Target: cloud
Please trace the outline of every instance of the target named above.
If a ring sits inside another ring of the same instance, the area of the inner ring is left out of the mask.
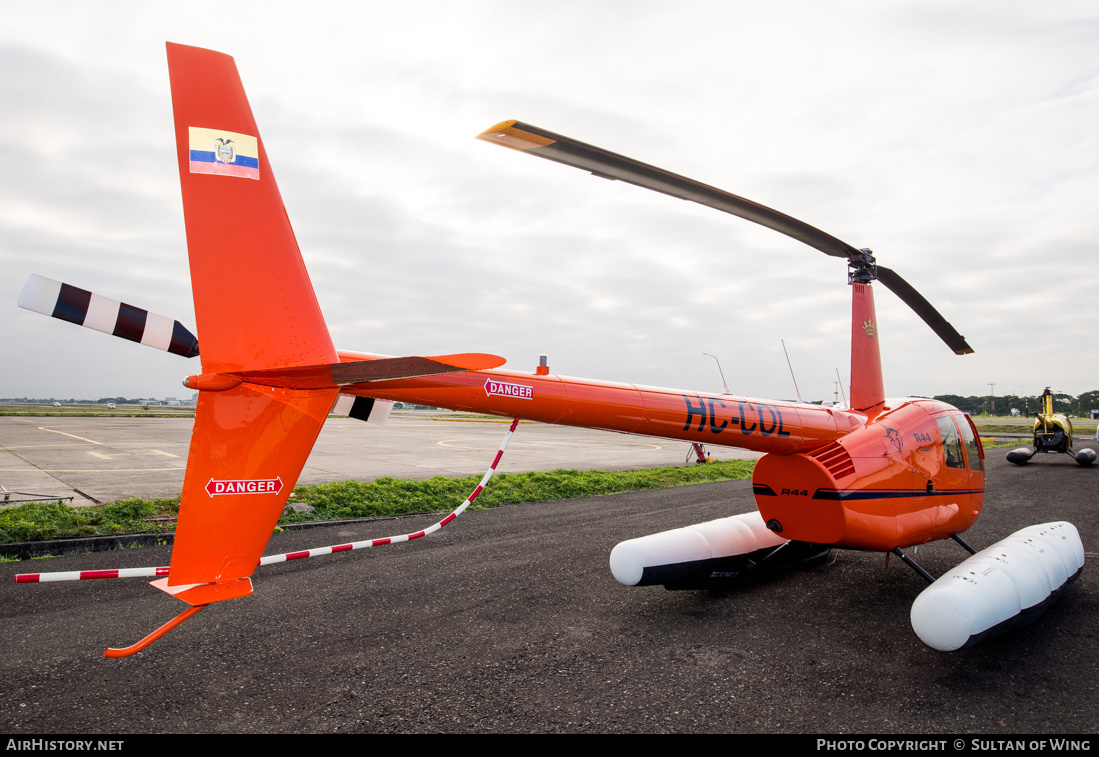
[[[1086,392],[1099,374],[1088,325],[1096,316],[1088,275],[1096,254],[1097,120],[1096,14],[1088,4],[849,2],[833,4],[631,3],[628,15],[612,4],[559,3],[552,14],[512,3],[332,4],[309,11],[282,3],[197,3],[179,7],[124,3],[71,4],[64,14],[17,6],[0,36],[5,118],[0,127],[0,299],[0,346],[21,365],[0,379],[0,396],[175,394],[189,364],[21,311],[13,306],[25,275],[38,272],[193,323],[163,39],[214,47],[235,55],[325,316],[339,347],[397,354],[481,350],[499,352],[519,367],[533,366],[541,351],[564,373],[677,387],[721,385],[709,353],[718,354],[734,393],[793,396],[780,339],[786,339],[804,396],[830,399],[837,367],[847,381],[849,308],[843,263],[733,217],[484,144],[471,138],[502,118],[517,118],[659,165],[777,208],[874,253],[923,292],[978,350],[958,359],[888,291],[878,298],[887,392],[980,394],[990,381]],[[251,19],[253,33],[243,39],[211,22],[225,11]]]

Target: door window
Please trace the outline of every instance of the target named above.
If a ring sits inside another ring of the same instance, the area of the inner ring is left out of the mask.
[[[946,467],[964,469],[965,465],[961,443],[956,426],[951,418],[946,416],[935,419],[942,437]]]
[[[983,470],[981,456],[977,440],[970,422],[964,417],[956,417],[963,439],[969,466],[971,470],[978,471]]]

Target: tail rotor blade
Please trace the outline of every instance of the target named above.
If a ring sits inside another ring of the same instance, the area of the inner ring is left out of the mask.
[[[33,273],[25,283],[20,293],[18,304],[22,308],[189,358],[199,355],[197,338],[179,321]]]
[[[924,297],[893,270],[879,265],[877,269],[878,280],[895,294],[929,325],[934,332],[958,355],[970,354],[974,352],[962,336]]]

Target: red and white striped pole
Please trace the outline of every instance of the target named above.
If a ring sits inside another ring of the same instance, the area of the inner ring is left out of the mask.
[[[461,505],[440,521],[425,529],[414,533],[362,541],[285,554],[265,556],[260,559],[259,565],[263,566],[293,560],[320,556],[338,552],[355,550],[390,544],[405,542],[424,537],[440,529],[452,521],[468,508],[481,492],[491,478],[518,424],[518,419],[514,419],[491,465],[477,486]]]
[[[16,574],[14,583],[26,583],[86,580],[108,578],[161,577],[168,575],[169,567],[152,567],[148,568],[141,568],[106,570],[55,572],[24,574]]]
[[[451,522],[467,509],[483,490],[493,475],[519,422],[516,417],[512,423],[492,463],[477,486],[461,505],[440,521],[425,529],[418,532],[319,548],[309,550],[262,557],[257,565],[262,566],[294,560],[415,540],[435,532]],[[16,574],[15,583],[27,583],[84,580],[111,578],[160,577],[170,575],[168,566],[109,570],[54,572],[26,574]]]

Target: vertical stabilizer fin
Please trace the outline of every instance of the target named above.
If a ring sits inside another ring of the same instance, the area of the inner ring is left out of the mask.
[[[222,380],[225,373],[335,364],[339,362],[302,259],[234,60],[223,53],[168,43],[167,50],[189,259],[204,381],[198,383],[199,394],[170,569],[169,588],[197,584],[214,584],[203,591],[217,597],[233,595],[255,568],[339,390],[334,386],[266,386],[240,379]]]
[[[202,345],[202,366],[205,373],[338,362],[337,357],[298,248],[264,146],[232,57],[214,51],[168,43],[167,48],[183,203],[198,335]]]

